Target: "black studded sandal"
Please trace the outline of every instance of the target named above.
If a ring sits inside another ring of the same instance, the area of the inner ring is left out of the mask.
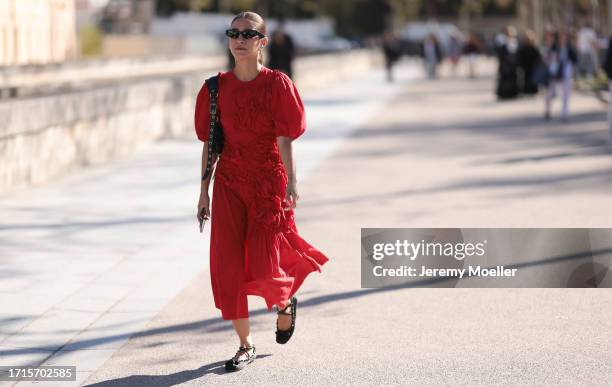
[[[295,328],[297,304],[298,301],[296,297],[291,297],[291,303],[282,309],[283,310],[278,310],[277,314],[291,315],[291,327],[287,330],[280,330],[278,326],[278,319],[277,322],[277,329],[275,333],[276,335],[276,343],[283,344],[287,343],[292,336]],[[286,312],[286,308],[292,307],[290,312]]]
[[[225,363],[225,367],[226,371],[237,371],[243,369],[247,365],[254,361],[257,355],[256,354],[255,346],[248,347],[240,346],[239,349],[234,357]],[[246,354],[246,358],[240,359],[242,354]]]

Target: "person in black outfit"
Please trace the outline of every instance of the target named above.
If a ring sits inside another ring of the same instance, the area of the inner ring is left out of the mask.
[[[608,78],[608,88],[609,92],[608,99],[608,119],[609,137],[608,141],[612,144],[612,36],[609,37],[608,44],[604,65],[604,70]]]
[[[538,84],[534,80],[534,73],[536,69],[542,62],[542,57],[538,49],[535,44],[535,35],[531,30],[527,30],[517,52],[517,62],[520,76],[520,90],[523,94],[532,95],[536,94],[538,91]]]
[[[609,79],[612,80],[612,36],[610,36],[608,42],[608,46],[606,51],[606,55],[604,65],[604,70]]]
[[[496,42],[496,49],[498,61],[498,72],[496,93],[498,100],[507,99],[511,99],[518,96],[517,72],[517,55],[518,43],[516,39],[516,29],[510,25],[502,34],[498,35]]]
[[[399,45],[399,43],[392,33],[393,32],[386,32],[383,39],[383,46],[382,46],[385,59],[385,63],[387,78],[388,83],[393,81],[393,68],[394,64],[398,61],[401,55],[401,51]]]
[[[284,31],[284,22],[281,21],[277,29],[273,33],[268,53],[269,55],[268,68],[280,70],[291,78],[293,78],[292,64],[295,52],[294,44],[292,38]]]

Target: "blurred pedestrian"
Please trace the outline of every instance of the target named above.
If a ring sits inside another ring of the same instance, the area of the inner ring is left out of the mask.
[[[269,58],[268,66],[272,69],[278,69],[290,77],[288,78],[293,78],[293,70],[292,65],[295,54],[295,49],[293,41],[290,35],[286,33],[285,28],[284,21],[280,19],[278,28],[273,32],[268,54]]]
[[[429,79],[435,79],[437,76],[437,68],[442,59],[442,55],[440,47],[436,37],[433,33],[429,33],[424,40],[422,44],[421,51],[424,63],[426,74]]]
[[[205,82],[197,96],[195,111],[195,128],[198,139],[203,142],[201,188],[197,207],[199,224],[212,215],[210,241],[210,276],[215,307],[219,309],[223,320],[231,320],[240,343],[239,350],[224,364],[227,371],[240,370],[255,360],[256,354],[250,331],[247,295],[255,295],[264,298],[268,311],[277,306],[276,343],[285,344],[294,333],[297,305],[296,292],[310,273],[319,271],[328,258],[299,236],[294,219],[294,210],[298,199],[292,141],[304,133],[306,120],[304,107],[296,86],[286,74],[263,66],[262,51],[268,43],[265,22],[257,13],[243,12],[235,17],[226,33],[236,65],[233,70],[221,73]],[[222,124],[223,140],[222,157],[218,157],[217,124]],[[221,121],[215,120],[209,109],[215,110],[210,98],[216,95]],[[213,171],[215,176],[211,204],[208,191]],[[213,85],[217,79],[217,93],[210,94],[209,85]]]
[[[535,42],[535,35],[533,31],[527,30],[525,33],[517,51],[517,61],[519,72],[519,84],[520,92],[527,95],[535,95],[538,91],[538,84],[536,79],[534,79],[536,70],[542,62],[542,58]]]
[[[462,45],[458,36],[452,35],[449,40],[449,43],[447,49],[446,56],[449,60],[451,64],[451,69],[454,76],[457,74],[457,68],[461,58],[462,50]]]
[[[545,119],[551,119],[551,103],[561,89],[562,103],[561,118],[563,122],[567,122],[569,114],[569,102],[573,85],[574,68],[577,61],[577,56],[576,51],[571,42],[568,32],[562,30],[552,34],[552,41],[549,40],[550,46],[547,53],[546,62],[548,66],[550,76],[550,80],[545,99]]]
[[[495,45],[498,61],[498,69],[496,95],[499,100],[516,98],[518,95],[517,70],[517,58],[518,42],[516,29],[512,26],[507,26],[505,30],[496,37]]]
[[[474,33],[470,33],[468,40],[465,45],[463,49],[463,54],[467,56],[468,66],[468,74],[469,78],[476,78],[476,67],[477,57],[481,52],[481,46],[478,39]]]
[[[578,61],[578,75],[582,77],[594,77],[599,66],[598,65],[599,61],[597,55],[597,35],[594,29],[590,27],[587,22],[583,22],[582,26],[577,33],[577,43],[576,45]]]
[[[385,64],[387,79],[388,82],[393,82],[393,68],[395,64],[401,56],[401,48],[397,39],[392,32],[388,31],[384,34],[382,47],[385,60]]]
[[[608,78],[608,86],[609,90],[608,101],[608,122],[609,136],[608,140],[612,145],[612,36],[610,36],[608,40],[608,45],[605,58],[604,65],[604,70]]]

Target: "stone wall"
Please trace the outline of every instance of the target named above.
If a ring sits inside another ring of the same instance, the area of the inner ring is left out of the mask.
[[[0,193],[6,193],[35,184],[42,183],[77,168],[132,153],[139,147],[161,139],[191,135],[193,131],[193,113],[196,95],[205,79],[217,71],[194,69],[177,74],[159,75],[131,80],[120,79],[101,85],[45,96],[16,99],[0,100]],[[296,83],[301,92],[364,73],[381,62],[379,53],[367,50],[360,50],[339,54],[332,54],[301,58],[295,63]],[[170,60],[167,68],[173,68]]]

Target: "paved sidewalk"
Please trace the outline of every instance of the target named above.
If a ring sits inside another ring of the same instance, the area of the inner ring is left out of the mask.
[[[612,292],[608,289],[360,289],[360,227],[611,227],[612,157],[607,141],[604,107],[589,97],[576,95],[572,103],[573,121],[566,125],[541,120],[541,99],[524,99],[503,103],[494,101],[492,79],[484,78],[469,82],[463,79],[445,79],[434,82],[420,81],[406,85],[403,93],[300,181],[302,201],[296,215],[299,233],[331,257],[322,274],[311,275],[297,296],[301,297],[296,335],[286,347],[274,343],[275,314],[267,312],[261,299],[250,298],[253,336],[260,356],[246,371],[226,375],[222,363],[235,352],[238,344],[230,324],[221,320],[212,303],[206,269],[87,380],[88,384],[105,386],[220,385],[386,385],[413,384],[608,385],[612,379]]]
[[[208,234],[198,234],[194,213],[199,188],[198,181],[201,144],[193,134],[182,140],[164,141],[142,149],[135,156],[82,170],[55,182],[0,198],[0,306],[0,365],[76,365],[79,385],[137,332],[147,332],[146,325],[167,303],[198,276],[199,272],[207,270]],[[399,84],[389,85],[381,82],[382,73],[376,72],[365,77],[303,94],[308,116],[308,132],[296,144],[299,175],[302,179],[389,99],[398,92],[415,75],[407,68]],[[213,320],[217,311],[210,308],[210,294],[206,293],[200,306]],[[197,315],[183,310],[182,317]]]

